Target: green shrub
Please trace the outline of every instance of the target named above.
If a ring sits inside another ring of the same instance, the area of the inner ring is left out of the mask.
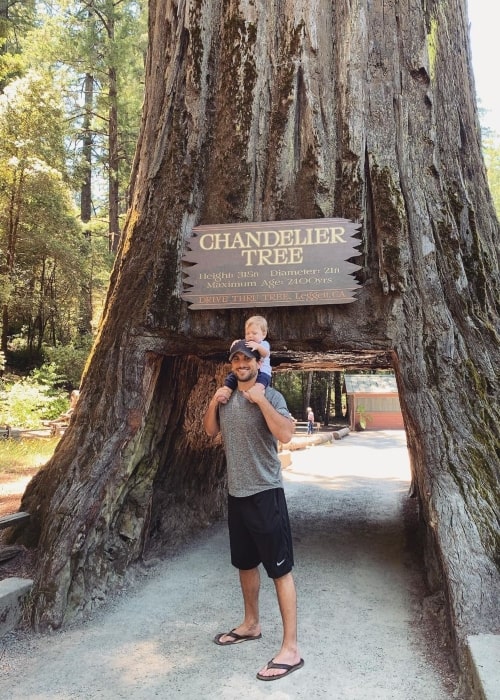
[[[77,344],[72,344],[61,346],[44,348],[44,353],[50,363],[56,367],[57,371],[65,380],[70,388],[78,388],[80,384],[81,378],[85,364],[89,355],[93,340],[91,336],[87,336]]]
[[[32,371],[28,377],[13,382],[5,381],[0,392],[0,424],[18,428],[39,428],[43,420],[52,420],[68,409],[69,400],[66,392],[56,387],[60,378],[53,363]]]
[[[29,349],[26,347],[17,347],[16,349],[12,349],[9,347],[6,354],[7,365],[14,370],[25,373],[34,367],[41,364],[43,361],[43,354]]]
[[[57,437],[37,439],[35,438],[23,439],[0,439],[0,473],[17,474],[22,474],[27,470],[32,470],[38,468],[47,462],[51,457],[60,438]]]

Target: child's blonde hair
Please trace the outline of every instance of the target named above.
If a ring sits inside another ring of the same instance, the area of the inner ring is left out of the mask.
[[[256,315],[251,317],[246,320],[245,325],[245,331],[250,324],[254,324],[258,326],[262,331],[264,338],[268,332],[268,325],[266,320],[264,317]]]

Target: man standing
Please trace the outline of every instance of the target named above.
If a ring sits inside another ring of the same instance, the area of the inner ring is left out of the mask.
[[[277,680],[301,668],[305,664],[299,653],[297,641],[297,606],[295,585],[292,574],[293,560],[292,540],[277,448],[277,440],[287,443],[294,433],[294,424],[282,395],[269,386],[264,392],[255,385],[261,357],[241,340],[232,344],[229,357],[232,371],[237,378],[238,386],[229,399],[222,387],[217,390],[210,402],[203,423],[208,435],[214,437],[221,431],[226,455],[228,475],[228,522],[232,565],[238,568],[244,605],[244,618],[242,623],[227,633],[218,634],[214,640],[217,645],[227,646],[262,638],[259,614],[260,562],[274,582],[283,624],[282,646],[274,658],[257,674],[257,678],[264,681]]]

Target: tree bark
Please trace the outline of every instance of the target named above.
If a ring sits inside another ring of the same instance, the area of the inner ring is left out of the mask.
[[[132,199],[100,330],[84,380],[75,419],[50,461],[29,486],[21,508],[34,514],[28,533],[41,555],[33,599],[33,621],[38,627],[55,627],[98,602],[148,546],[159,549],[219,515],[223,508],[224,476],[221,449],[205,438],[200,420],[212,391],[222,379],[230,339],[242,336],[242,310],[190,311],[180,297],[183,280],[181,258],[193,224],[342,216],[362,223],[360,289],[355,304],[266,309],[276,369],[290,357],[317,358],[315,368],[348,369],[371,361],[395,368],[426,544],[430,593],[444,593],[450,624],[460,655],[467,633],[491,631],[499,615],[499,379],[500,375],[498,225],[486,184],[472,78],[464,0],[436,3],[385,1],[334,3],[318,0],[195,2],[150,0],[150,38],[143,119],[132,179]]]

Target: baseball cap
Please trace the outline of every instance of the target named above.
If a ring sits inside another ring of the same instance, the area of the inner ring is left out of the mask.
[[[260,359],[260,355],[258,351],[254,351],[246,345],[246,341],[242,339],[238,339],[233,342],[230,348],[229,355],[229,361],[231,361],[234,355],[239,352],[245,355],[250,358]]]

